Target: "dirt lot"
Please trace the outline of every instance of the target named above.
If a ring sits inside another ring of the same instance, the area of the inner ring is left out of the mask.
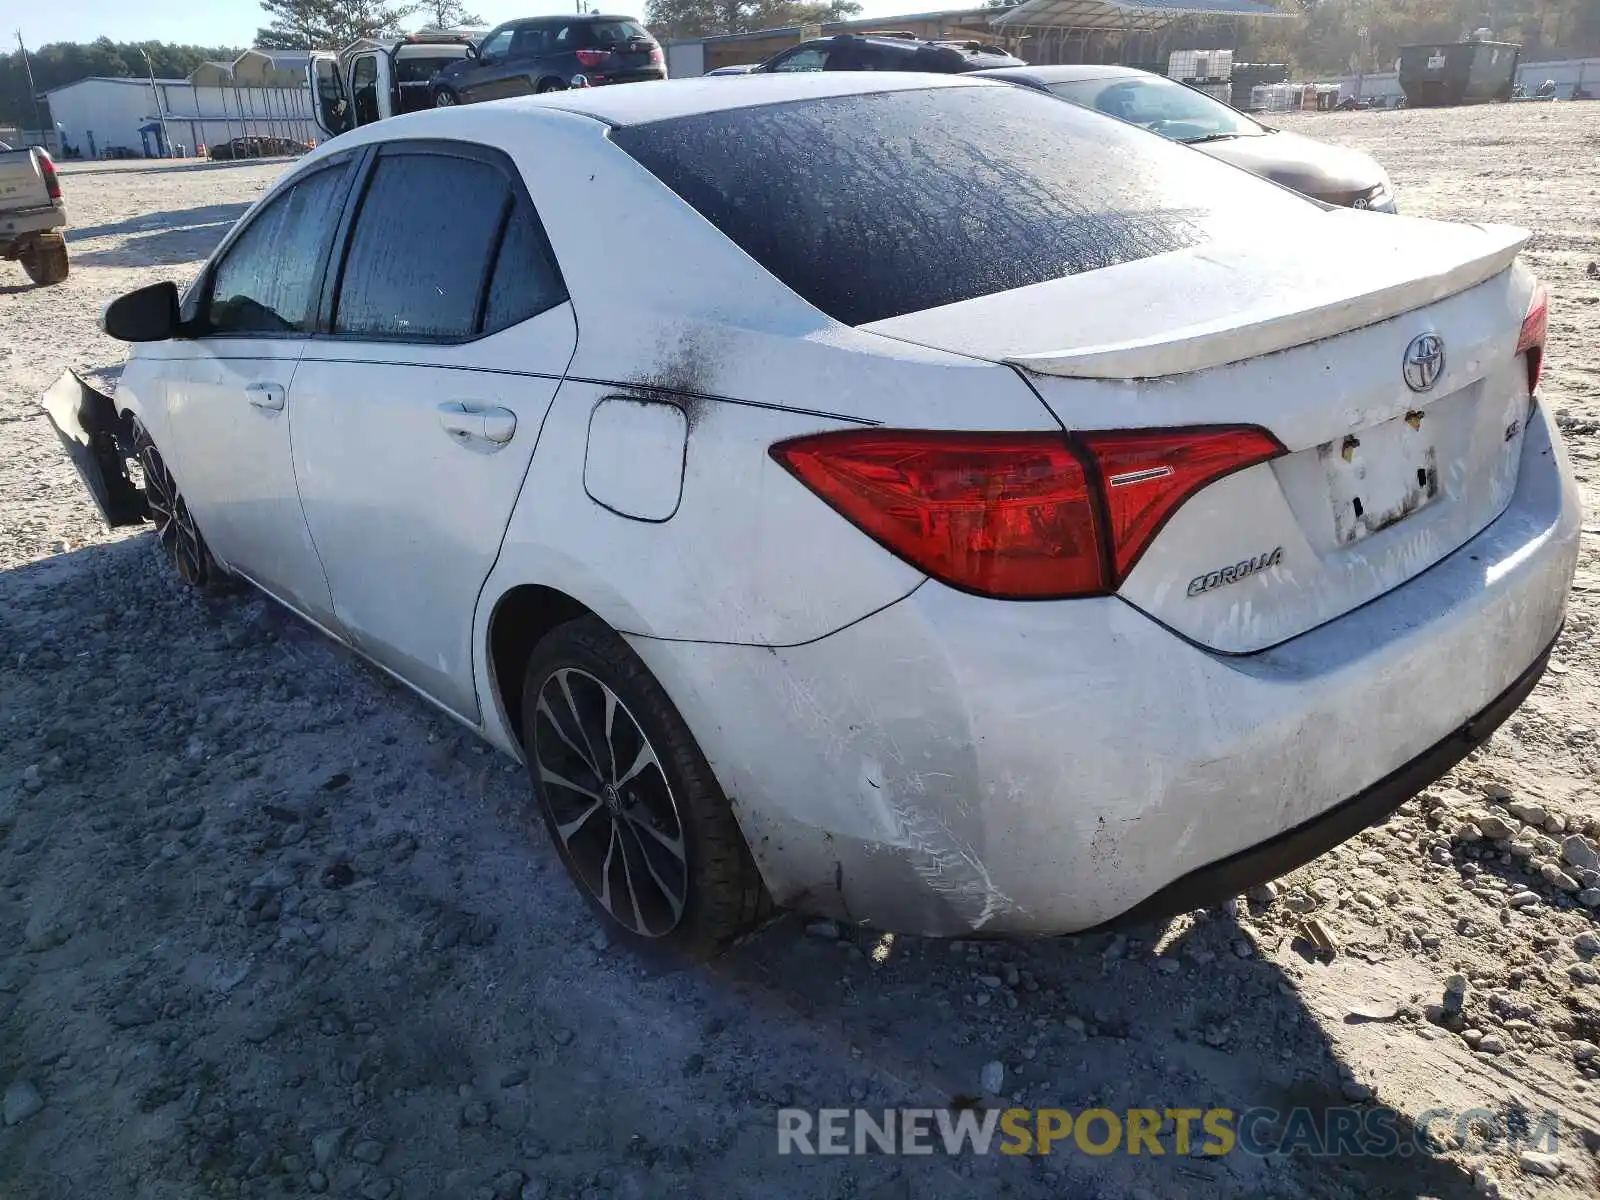
[[[149,534],[113,538],[101,530],[32,400],[68,364],[114,379],[121,352],[94,328],[99,306],[134,284],[188,274],[278,166],[96,164],[66,167],[74,275],[58,289],[32,290],[15,267],[0,268],[0,1196],[23,1198],[342,1195],[368,1197],[1167,1197],[1594,1196],[1600,1180],[1600,932],[1594,838],[1600,831],[1600,748],[1596,741],[1600,537],[1588,536],[1569,623],[1545,683],[1487,749],[1391,820],[1248,902],[1143,930],[1023,946],[927,942],[783,920],[708,970],[664,970],[608,948],[528,815],[522,774],[395,686],[258,598],[198,602],[157,561]],[[1555,291],[1546,400],[1559,414],[1593,514],[1600,490],[1600,104],[1302,117],[1295,129],[1372,150],[1390,167],[1409,213],[1532,225],[1530,259]],[[781,1106],[943,1106],[997,1082],[1004,1096],[1032,1106],[1193,1108],[1392,1105],[1404,1138],[1429,1109],[1557,1112],[1563,1125],[1553,1158],[1442,1140],[1433,1154],[1323,1159],[1179,1155],[778,1158],[774,1111]],[[1297,937],[1314,918],[1339,950],[1323,962]]]

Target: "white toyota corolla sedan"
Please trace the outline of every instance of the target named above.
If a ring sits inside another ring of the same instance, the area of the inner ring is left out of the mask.
[[[67,375],[45,402],[110,523],[152,522],[181,574],[199,587],[245,578],[530,766],[533,796],[576,883],[626,938],[704,955],[781,906],[915,934],[1055,934],[1202,906],[1294,867],[1384,815],[1484,740],[1535,685],[1561,624],[1581,523],[1575,483],[1550,416],[1537,400],[1547,298],[1518,256],[1525,231],[1334,211],[1145,131],[1026,89],[956,77],[835,73],[598,89],[406,116],[340,136],[294,166],[239,222],[185,293],[162,283],[111,304],[106,329],[134,346],[113,402]]]

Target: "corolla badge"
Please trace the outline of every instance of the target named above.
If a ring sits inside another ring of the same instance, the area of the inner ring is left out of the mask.
[[[1443,373],[1445,366],[1445,350],[1442,338],[1438,334],[1428,333],[1413,338],[1406,350],[1403,365],[1403,376],[1410,390],[1419,393],[1431,390]]]
[[[1279,546],[1246,560],[1210,571],[1191,580],[1187,587],[1187,596],[1193,598],[1220,587],[1240,582],[1258,572],[1281,564],[1283,556],[1283,548]]]

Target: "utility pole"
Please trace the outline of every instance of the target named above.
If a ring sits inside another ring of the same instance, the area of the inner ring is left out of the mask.
[[[140,50],[145,59],[158,119],[162,127],[163,157],[170,157],[172,153],[172,145],[165,111],[156,82],[153,67],[153,63],[147,50]]]
[[[23,60],[28,86],[30,100],[34,108],[35,119],[38,123],[42,137],[44,134],[45,126],[33,76],[31,72],[31,62],[23,38],[22,32],[18,28],[16,36]]]

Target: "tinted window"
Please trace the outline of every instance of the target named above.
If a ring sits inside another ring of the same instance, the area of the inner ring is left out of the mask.
[[[824,70],[827,59],[827,51],[825,47],[813,46],[798,50],[775,64],[770,70],[777,72],[807,72]]]
[[[1050,85],[1050,91],[1065,99],[1148,128],[1176,140],[1261,135],[1264,128],[1242,114],[1207,95],[1169,79],[1151,76],[1133,78],[1084,80]]]
[[[506,179],[495,167],[478,160],[428,154],[399,154],[380,158],[368,185],[356,219],[339,292],[334,330],[341,334],[417,340],[470,337],[477,329],[478,306],[511,191]]]
[[[481,44],[480,53],[482,57],[504,57],[511,44],[515,29],[505,29],[493,34]]]
[[[589,43],[600,46],[610,46],[627,43],[631,41],[646,41],[653,40],[645,29],[636,22],[629,20],[601,20],[587,23]]]
[[[552,31],[544,26],[527,26],[518,30],[511,47],[511,56],[517,58],[538,57],[547,51],[547,44]]]
[[[355,110],[357,124],[368,124],[379,120],[378,94],[378,70],[376,56],[366,55],[356,59],[352,69],[352,98]]]
[[[395,78],[401,83],[428,83],[437,72],[454,63],[460,61],[463,56],[459,54],[436,56],[410,56],[396,59],[394,63]]]
[[[566,297],[564,287],[555,268],[542,232],[525,202],[518,200],[507,225],[492,279],[483,325],[484,332],[493,332],[527,319],[564,301]]]
[[[717,111],[615,130],[611,137],[774,275],[824,312],[845,323],[860,324],[1168,252],[1226,236],[1248,236],[1263,223],[1319,217],[1317,206],[1240,171],[1134,128],[1030,90],[999,84],[846,96]]]
[[[224,255],[212,278],[208,322],[215,333],[286,333],[307,331],[312,321],[321,268],[339,216],[338,205],[347,168],[343,163],[311,174],[271,201],[255,216]]]

